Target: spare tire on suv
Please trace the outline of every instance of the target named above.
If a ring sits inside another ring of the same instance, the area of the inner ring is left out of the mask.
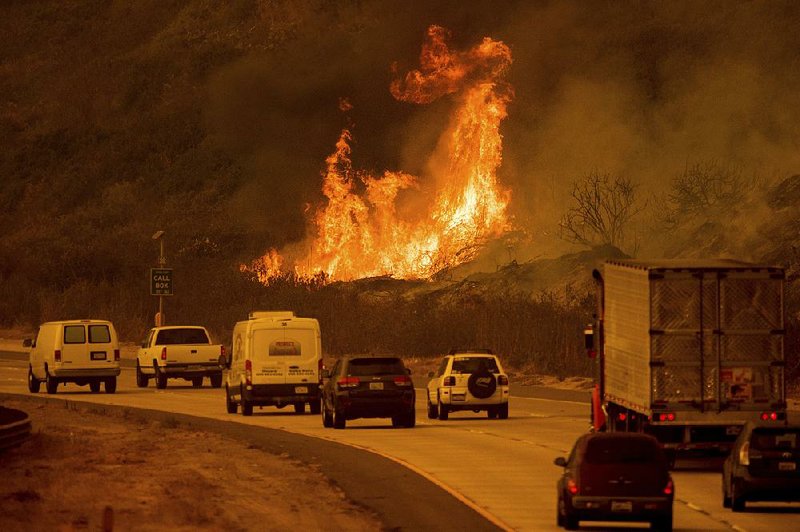
[[[470,393],[475,397],[481,399],[485,399],[490,397],[496,392],[497,382],[493,373],[485,369],[482,369],[471,374],[468,380],[467,386]]]

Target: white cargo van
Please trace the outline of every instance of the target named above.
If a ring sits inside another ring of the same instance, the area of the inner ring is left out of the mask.
[[[99,392],[101,383],[104,383],[106,393],[114,393],[116,389],[117,377],[120,373],[120,354],[117,334],[112,323],[104,320],[87,319],[49,322],[40,325],[35,339],[26,339],[22,345],[30,348],[29,359],[28,388],[31,393],[38,393],[41,382],[45,383],[47,393],[52,394],[56,393],[59,384],[70,382],[80,385],[88,385],[93,393]]]
[[[320,328],[317,319],[297,317],[290,311],[271,312],[259,311],[250,313],[248,320],[236,323],[232,337],[232,355],[229,360],[229,369],[226,382],[226,404],[228,413],[236,413],[240,404],[243,415],[252,415],[253,406],[275,406],[279,408],[292,404],[296,413],[303,413],[308,402],[312,414],[320,414],[320,391],[322,360]]]

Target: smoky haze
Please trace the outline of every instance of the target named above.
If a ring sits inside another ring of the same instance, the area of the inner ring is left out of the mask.
[[[397,101],[390,95],[391,65],[397,62],[400,73],[416,67],[426,28],[433,23],[450,29],[456,47],[468,46],[487,36],[509,45],[514,59],[508,78],[515,95],[503,124],[504,152],[499,181],[513,193],[510,208],[517,227],[526,233],[533,245],[520,253],[519,259],[567,249],[556,236],[557,223],[567,207],[572,182],[595,170],[627,177],[639,185],[642,198],[662,191],[689,165],[709,161],[744,169],[745,174],[776,181],[796,172],[800,157],[798,150],[800,101],[797,91],[800,7],[791,2],[725,2],[662,3],[492,2],[413,2],[400,13],[388,2],[368,2],[298,25],[297,35],[284,50],[248,56],[215,74],[210,81],[206,123],[216,140],[240,157],[249,182],[231,200],[232,208],[255,224],[269,224],[283,237],[263,247],[281,246],[308,237],[307,216],[321,201],[321,172],[342,127],[353,127],[353,166],[379,174],[388,169],[420,175],[423,190],[439,137],[445,131],[453,101],[446,99],[422,106]],[[346,97],[353,107],[346,114],[339,110],[338,99]]]

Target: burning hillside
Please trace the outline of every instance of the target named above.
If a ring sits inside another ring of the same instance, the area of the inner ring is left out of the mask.
[[[432,173],[425,180],[434,183],[430,193],[418,194],[425,199],[412,209],[398,210],[398,197],[405,191],[420,191],[423,180],[402,171],[386,171],[380,176],[355,168],[351,158],[352,133],[348,128],[341,132],[334,152],[327,158],[322,187],[327,202],[309,211],[309,239],[289,249],[272,250],[241,269],[254,271],[265,284],[274,276],[289,272],[301,278],[309,278],[321,273],[335,281],[385,275],[401,278],[428,278],[440,271],[473,259],[483,244],[510,230],[510,223],[506,211],[511,195],[498,184],[497,171],[502,161],[502,137],[499,130],[513,91],[503,79],[511,63],[511,52],[504,43],[487,38],[470,49],[455,52],[448,45],[448,30],[431,25],[421,51],[419,68],[400,76],[395,65],[390,91],[396,100],[423,105],[450,94],[456,103],[447,128],[440,137],[439,153],[430,155],[445,164],[430,165]],[[340,106],[343,111],[349,110],[350,104],[344,100]]]

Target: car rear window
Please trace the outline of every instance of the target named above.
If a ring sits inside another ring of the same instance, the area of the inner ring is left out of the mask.
[[[88,329],[89,331],[89,343],[109,343],[111,342],[109,326],[105,325],[89,325]]]
[[[168,329],[159,331],[156,344],[157,345],[193,344],[209,344],[207,333],[202,329],[190,328],[178,328],[176,329]]]
[[[478,371],[482,368],[492,373],[499,373],[499,370],[496,361],[493,357],[460,357],[454,359],[451,372],[454,373],[474,373]]]
[[[656,462],[661,461],[663,455],[657,443],[646,438],[596,438],[588,441],[584,459],[587,463],[598,464],[633,463],[644,462]]]
[[[768,450],[789,449],[793,450],[798,449],[798,440],[800,440],[800,429],[793,430],[784,428],[782,429],[755,429],[751,437],[751,448],[762,450]]]
[[[401,375],[406,373],[405,367],[401,359],[395,358],[366,358],[364,359],[353,359],[349,361],[347,370],[348,376],[385,375]]]
[[[85,329],[84,325],[68,325],[64,327],[64,344],[82,344],[86,342]]]

